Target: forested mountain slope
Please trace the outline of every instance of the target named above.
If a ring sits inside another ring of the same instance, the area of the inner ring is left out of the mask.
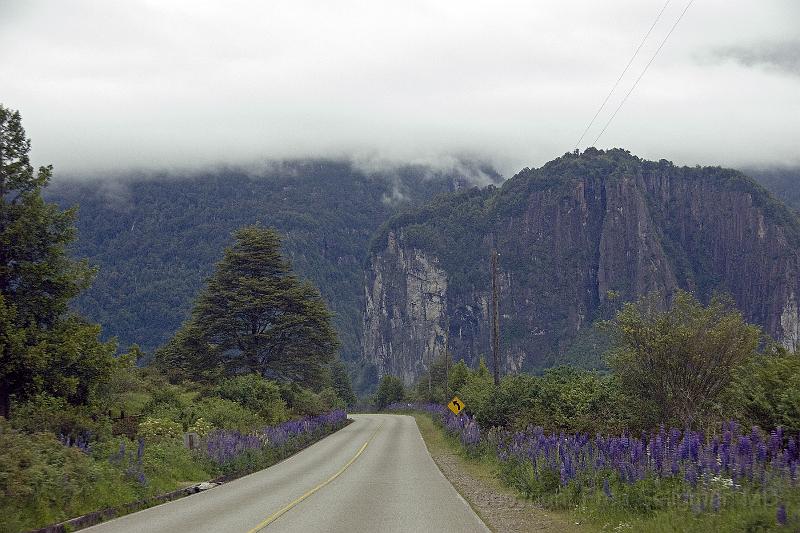
[[[800,167],[772,167],[762,168],[754,167],[741,169],[744,173],[753,178],[778,198],[796,211],[800,212]]]
[[[800,226],[796,215],[743,173],[718,167],[678,167],[665,160],[655,162],[642,160],[621,149],[602,151],[590,149],[580,155],[568,154],[537,169],[525,169],[498,188],[474,189],[439,198],[419,209],[393,218],[374,242],[366,282],[367,294],[364,323],[364,357],[377,365],[380,374],[400,375],[410,384],[443,351],[446,340],[455,356],[473,364],[480,355],[489,355],[490,249],[495,245],[499,252],[502,363],[506,371],[535,370],[572,359],[589,354],[598,364],[599,346],[592,346],[593,322],[610,317],[622,302],[634,300],[651,291],[669,292],[678,287],[691,290],[704,300],[717,290],[730,293],[749,321],[762,325],[769,334],[794,347],[800,339],[797,302],[800,295]]]
[[[500,181],[499,175],[483,165],[465,166],[463,172],[437,172],[415,165],[387,171],[366,172],[344,161],[301,160],[274,164],[256,172],[233,167],[185,175],[131,175],[108,179],[56,179],[45,195],[63,206],[79,204],[78,239],[74,253],[100,268],[93,286],[76,302],[81,313],[103,325],[105,336],[117,336],[123,346],[136,342],[149,351],[165,342],[188,315],[190,304],[235,229],[254,222],[276,227],[286,237],[286,248],[300,274],[316,282],[336,317],[336,325],[343,343],[343,356],[349,360],[378,360],[367,352],[375,348],[376,334],[367,332],[370,349],[362,346],[364,295],[363,283],[368,244],[382,223],[393,215],[426,202],[441,193],[469,187],[468,175]],[[406,240],[444,224],[454,226],[433,239],[448,247],[437,260],[451,259],[452,271],[447,274],[449,284],[475,284],[477,299],[453,311],[472,327],[475,346],[464,351],[467,358],[489,351],[476,336],[486,333],[468,319],[485,300],[488,221],[484,218],[485,204],[497,196],[506,207],[521,199],[513,196],[519,182],[535,173],[546,184],[555,163],[545,171],[524,171],[504,189],[461,190],[392,223],[394,227],[404,226],[403,220],[431,220],[407,225],[402,232]],[[593,328],[580,327],[577,334],[568,333],[543,349],[536,343],[537,363],[522,363],[538,368],[559,360],[576,361],[601,348]],[[785,169],[748,172],[792,206],[800,173]],[[512,276],[559,262],[553,257],[533,255],[533,262]],[[504,334],[510,338],[523,336],[524,325],[504,317]],[[601,311],[577,313],[582,326],[616,305],[604,299]],[[508,227],[502,239],[515,240],[516,223]],[[502,265],[513,259],[507,249],[501,257]],[[375,248],[387,243],[385,232]],[[536,329],[535,340],[547,336]],[[594,353],[587,365],[598,360]],[[413,355],[419,362],[425,355]],[[413,349],[427,354],[420,346]]]
[[[93,286],[76,302],[80,312],[103,325],[105,336],[117,336],[123,346],[136,342],[148,351],[166,342],[187,316],[191,303],[224,247],[232,242],[231,231],[253,222],[277,228],[285,238],[285,248],[300,275],[311,279],[320,289],[329,306],[336,314],[335,323],[342,342],[344,358],[352,360],[360,355],[360,332],[363,291],[363,267],[368,244],[376,228],[398,210],[467,184],[467,178],[460,172],[435,172],[428,168],[411,166],[388,171],[366,172],[345,161],[302,160],[274,164],[258,172],[230,168],[183,176],[172,175],[85,180],[57,179],[48,192],[48,199],[64,206],[79,204],[78,239],[74,253],[100,268]],[[498,175],[476,166],[467,170],[485,178],[499,179]]]

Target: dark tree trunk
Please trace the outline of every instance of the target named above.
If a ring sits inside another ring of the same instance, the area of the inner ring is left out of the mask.
[[[10,417],[10,392],[8,384],[4,381],[0,381],[0,416],[9,419]]]

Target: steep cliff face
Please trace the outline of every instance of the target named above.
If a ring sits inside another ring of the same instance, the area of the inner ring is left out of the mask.
[[[390,232],[387,238],[387,247],[381,260],[372,260],[373,280],[366,293],[365,350],[375,355],[374,360],[380,375],[387,374],[402,376],[408,383],[424,370],[427,363],[444,350],[445,330],[447,326],[447,311],[446,307],[447,279],[445,272],[437,265],[438,261],[417,249],[406,249],[397,239],[394,233]],[[392,339],[403,339],[402,344],[396,345]]]
[[[471,364],[489,352],[489,251],[494,244],[500,253],[501,352],[505,371],[543,368],[563,357],[598,319],[610,317],[619,305],[655,290],[668,294],[679,287],[691,290],[704,300],[717,290],[730,293],[749,320],[761,324],[768,333],[792,347],[800,341],[797,296],[800,292],[800,226],[794,214],[770,197],[763,189],[736,171],[713,168],[679,168],[666,161],[645,162],[622,150],[600,151],[591,149],[580,155],[569,154],[533,171],[526,169],[500,187],[468,191],[440,198],[425,207],[393,219],[375,241],[367,274],[363,345],[365,358],[376,365],[380,374],[392,373],[410,383],[443,351],[446,338],[453,354]]]

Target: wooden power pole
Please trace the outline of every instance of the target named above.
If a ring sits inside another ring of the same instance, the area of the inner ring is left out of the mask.
[[[492,332],[492,349],[493,365],[494,381],[495,385],[499,385],[500,379],[499,329],[498,276],[498,255],[497,251],[494,247],[491,252],[492,293],[492,322],[491,326]]]
[[[449,401],[449,355],[448,351],[449,335],[449,329],[445,335],[444,363],[444,372],[445,376],[444,391],[444,400],[445,402]]]

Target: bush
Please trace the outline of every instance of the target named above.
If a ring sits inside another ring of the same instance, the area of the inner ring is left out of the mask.
[[[457,394],[464,403],[466,410],[474,415],[480,424],[487,428],[504,425],[508,418],[508,414],[503,412],[497,403],[497,398],[493,378],[486,365],[485,361],[481,359],[477,370],[468,373],[462,386],[457,390]]]
[[[376,400],[375,402],[378,409],[382,409],[387,406],[395,402],[400,402],[404,400],[406,396],[404,385],[401,379],[397,377],[389,375],[385,375],[381,379],[375,396]]]
[[[470,372],[470,370],[463,360],[460,360],[450,368],[448,378],[450,392],[456,391],[456,392],[460,390],[466,382]]]
[[[345,410],[347,406],[345,402],[332,387],[325,387],[318,395],[322,404],[323,412],[329,412],[335,410]]]
[[[208,397],[196,403],[193,407],[192,413],[198,418],[202,418],[216,428],[243,432],[248,433],[264,427],[268,424],[261,416],[236,402],[217,397]]]
[[[211,433],[215,429],[213,425],[202,418],[199,418],[190,426],[188,431],[191,432],[197,433],[200,437],[204,437]]]
[[[145,447],[141,469],[143,475],[141,479],[146,483],[148,494],[157,494],[169,491],[175,490],[177,483],[200,481],[209,479],[213,470],[209,471],[203,468],[188,449],[184,447],[182,442],[172,441],[166,441]]]
[[[281,394],[284,400],[295,415],[300,416],[316,416],[321,414],[326,411],[325,404],[319,395],[294,383],[288,383],[281,386]]]
[[[330,369],[332,386],[336,394],[344,403],[348,407],[356,404],[357,398],[353,390],[351,378],[344,363],[339,359],[335,359],[331,364]]]
[[[142,410],[142,414],[157,418],[164,418],[178,421],[182,419],[182,411],[189,406],[189,402],[183,396],[185,390],[177,386],[165,384],[164,386],[156,389],[151,392],[151,398],[145,405]]]
[[[89,406],[78,406],[70,405],[64,398],[57,398],[41,393],[28,401],[15,406],[12,421],[13,427],[29,433],[50,432],[66,441],[73,442],[80,441],[87,442],[110,437],[111,433],[111,421],[106,415],[97,413],[100,409]]]
[[[610,354],[608,361],[631,400],[633,413],[637,414],[636,427],[630,428],[648,430],[663,424],[681,427],[688,424],[699,427],[709,422],[715,406],[731,381],[733,371],[755,353],[761,336],[758,326],[747,324],[730,299],[714,296],[708,306],[703,306],[691,293],[676,291],[668,308],[664,309],[662,294],[654,293],[634,304],[626,304],[609,326],[618,346]]]
[[[183,433],[181,425],[178,423],[168,419],[147,417],[139,426],[137,434],[149,444],[153,444],[162,442],[179,441],[182,439]]]
[[[570,367],[559,367],[546,371],[544,376],[535,379],[533,395],[527,403],[520,405],[520,412],[516,417],[516,426],[521,429],[530,424],[539,425],[549,431],[562,431],[593,434],[622,432],[626,427],[627,417],[622,408],[622,393],[617,379],[610,375],[603,375],[596,372],[577,369]]]
[[[726,403],[730,405],[738,412],[741,419],[748,424],[767,428],[782,427],[792,432],[800,432],[800,355],[780,353],[776,355],[755,355],[745,364],[736,370]]]
[[[38,527],[97,509],[115,505],[122,500],[135,498],[135,490],[123,482],[122,474],[106,461],[96,461],[78,448],[63,446],[52,434],[44,433],[26,434],[13,429],[0,417],[0,499],[0,532],[20,531]]]
[[[277,424],[287,419],[286,404],[281,396],[281,392],[277,383],[263,378],[257,374],[249,374],[224,379],[216,389],[216,394],[222,398],[236,402],[257,414],[270,425]]]

